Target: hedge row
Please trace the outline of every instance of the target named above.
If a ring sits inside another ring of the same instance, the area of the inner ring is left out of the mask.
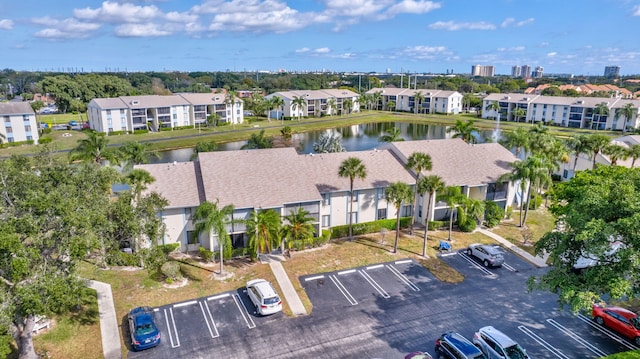
[[[396,219],[386,219],[382,220],[353,224],[352,229],[352,235],[360,235],[379,232],[381,229],[385,228],[389,230],[395,230],[396,226]],[[331,238],[341,238],[348,237],[349,231],[349,225],[344,225],[340,226],[331,227]],[[405,228],[409,226],[412,217],[405,217],[400,219],[400,227]]]

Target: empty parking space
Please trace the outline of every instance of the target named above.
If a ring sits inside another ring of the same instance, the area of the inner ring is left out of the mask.
[[[482,262],[475,257],[467,254],[466,250],[460,250],[438,255],[441,259],[464,275],[475,277],[480,276],[489,279],[495,279],[500,276],[527,272],[535,267],[516,255],[508,251],[504,251],[503,255],[505,260],[501,267],[485,267]]]

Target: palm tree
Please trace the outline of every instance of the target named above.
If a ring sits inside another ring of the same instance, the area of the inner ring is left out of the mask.
[[[218,123],[218,121],[222,118],[216,113],[211,113],[213,114],[209,114],[206,119],[207,123],[207,127],[215,127]]]
[[[598,121],[595,121],[599,123],[603,115],[604,116],[608,116],[610,111],[608,106],[607,103],[603,102],[598,104],[597,104],[593,111],[594,115],[598,116]],[[593,125],[592,124],[591,129],[593,129]]]
[[[392,127],[386,131],[385,135],[384,135],[379,138],[379,142],[395,142],[404,141],[404,139],[401,134],[401,130],[400,129],[396,127]]]
[[[217,201],[214,203],[207,201],[200,204],[196,209],[193,219],[195,223],[195,229],[194,233],[197,238],[202,233],[208,233],[210,240],[211,238],[211,231],[218,239],[218,244],[220,256],[220,274],[224,273],[223,261],[224,259],[224,246],[229,245],[229,236],[226,229],[228,224],[233,222],[232,218],[234,210],[233,205],[229,205],[219,208],[219,200],[215,200]]]
[[[387,101],[386,105],[386,109],[389,111],[391,111],[396,108],[394,107],[396,106],[395,102],[390,100],[391,101]]]
[[[294,96],[294,97],[291,104],[292,108],[294,111],[298,110],[298,122],[300,122],[300,119],[303,111],[307,104],[306,98],[302,96]]]
[[[322,133],[319,138],[318,142],[314,143],[313,150],[317,153],[327,153],[344,152],[345,150],[342,143],[342,135],[338,132],[334,132],[329,130]]]
[[[349,190],[350,198],[349,228],[349,240],[353,239],[352,238],[352,230],[353,208],[353,204],[354,200],[353,195],[353,191],[354,181],[356,178],[365,179],[367,174],[367,171],[365,166],[359,158],[353,157],[349,157],[342,162],[339,168],[338,175],[344,178],[349,178],[350,184]]]
[[[417,197],[418,183],[420,179],[423,170],[430,171],[432,168],[432,161],[431,156],[425,153],[421,152],[414,152],[408,157],[407,162],[405,166],[408,169],[413,170],[416,174],[416,179],[414,191],[413,209],[415,213],[416,206],[417,202]],[[412,215],[410,229],[410,235],[413,235],[413,227],[415,220],[415,215]]]
[[[273,106],[276,110],[276,115],[279,120],[280,118],[280,110],[284,105],[285,104],[284,99],[278,96],[274,96],[271,98],[271,102]]]
[[[529,140],[528,149],[531,154],[544,154],[549,153],[554,143],[555,137],[549,133],[549,128],[539,123],[529,128],[528,132],[529,136]]]
[[[123,144],[119,149],[120,155],[122,159],[126,161],[128,166],[150,163],[149,162],[151,158],[158,158],[160,157],[157,151],[151,149],[151,143],[145,142],[140,142],[128,141]]]
[[[425,98],[423,94],[419,91],[415,91],[413,95],[414,97],[414,113],[417,114],[418,114],[422,101],[424,101]]]
[[[210,141],[203,141],[197,142],[193,150],[193,152],[190,158],[191,162],[198,158],[198,154],[204,152],[212,152],[217,150],[218,146],[216,142],[212,140]]]
[[[364,94],[360,94],[358,98],[358,105],[361,107],[365,107],[368,111],[370,104],[370,100],[371,96],[369,94],[363,93]]]
[[[461,187],[457,186],[447,186],[444,190],[442,196],[446,203],[449,208],[449,227],[448,240],[451,241],[452,237],[453,218],[453,214],[457,206],[463,202],[466,198],[462,193]]]
[[[493,136],[494,136],[494,141],[498,141],[500,137],[500,118],[501,112],[500,114],[501,109],[500,105],[498,101],[493,101],[487,106],[487,110],[492,110],[496,112],[496,128],[495,128]]]
[[[474,120],[468,120],[467,122],[463,122],[460,120],[456,120],[456,124],[452,127],[447,128],[447,133],[454,132],[453,138],[461,138],[465,142],[475,144],[473,143],[477,143],[477,140],[473,133],[478,131],[477,130],[474,125]]]
[[[282,247],[286,238],[289,250],[294,246],[302,248],[310,242],[314,235],[314,227],[313,222],[315,222],[315,218],[310,216],[308,211],[300,207],[300,208],[291,211],[290,214],[284,217],[287,223],[283,226],[283,234]]]
[[[610,139],[608,136],[600,134],[591,134],[587,135],[587,139],[586,144],[587,148],[592,152],[592,169],[596,169],[595,168],[597,158],[597,155],[601,152],[604,147],[610,143]]]
[[[618,159],[626,160],[629,156],[627,148],[615,143],[610,143],[602,148],[602,153],[608,156],[611,162],[612,167],[613,166],[617,165]]]
[[[524,216],[522,220],[522,227],[526,227],[526,221],[530,207],[530,203],[532,192],[539,193],[541,188],[552,183],[550,172],[554,169],[554,164],[550,162],[547,158],[537,155],[533,155],[524,160],[523,166],[526,168],[528,183],[527,198]]]
[[[328,99],[327,103],[327,107],[331,116],[333,116],[334,113],[337,113],[337,103],[336,98],[332,97]]]
[[[627,103],[626,105],[621,108],[616,109],[616,116],[620,116],[624,117],[625,120],[623,128],[623,133],[626,132],[627,124],[633,118],[636,113],[636,107],[631,103]]]
[[[396,233],[393,253],[397,253],[398,244],[400,229],[400,219],[401,209],[403,204],[411,201],[411,199],[413,192],[411,188],[408,184],[401,182],[396,182],[391,184],[386,188],[385,193],[385,197],[388,203],[393,204],[396,210],[397,217],[396,228]]]
[[[519,227],[522,227],[523,223],[523,214],[525,199],[525,192],[527,188],[527,183],[529,176],[529,169],[523,161],[517,161],[510,164],[511,168],[510,172],[503,175],[498,179],[498,182],[510,181],[513,182],[520,182],[521,198],[519,202],[520,206],[519,211],[520,216],[519,223]]]
[[[107,147],[109,142],[103,133],[99,133],[92,131],[87,133],[87,138],[78,141],[78,146],[72,149],[69,153],[69,158],[71,162],[76,161],[89,162],[93,162],[97,164],[101,164],[105,161],[108,161],[112,164],[119,164],[119,159],[115,150],[109,149]]]
[[[427,209],[425,216],[425,227],[423,249],[423,256],[426,256],[427,241],[429,218],[431,211],[432,202],[434,201],[434,196],[437,192],[441,191],[445,188],[445,184],[441,177],[434,175],[429,175],[431,176],[422,177],[417,184],[417,192],[423,196],[427,193],[429,194]]]
[[[382,98],[382,93],[381,91],[378,91],[374,92],[372,97],[373,103],[376,107],[376,110],[379,110]]]
[[[270,115],[271,111],[274,107],[275,106],[272,100],[274,100],[271,98],[267,99],[263,98],[262,100],[267,113],[267,120],[269,124],[270,122]]]
[[[236,123],[235,114],[235,106],[236,100],[238,97],[237,92],[233,91],[228,91],[226,96],[225,98],[225,102],[226,104],[231,106],[231,123],[234,124]]]
[[[269,148],[273,147],[273,142],[272,138],[265,136],[265,131],[263,128],[258,134],[252,133],[247,143],[240,148],[243,149],[260,149]]]
[[[572,170],[575,173],[576,168],[579,157],[582,153],[587,154],[591,151],[588,145],[588,136],[584,134],[576,134],[569,138],[566,143],[568,148],[571,152],[574,157],[574,162]]]
[[[148,172],[144,170],[140,169],[133,169],[127,174],[125,178],[126,182],[130,185],[131,191],[134,195],[134,197],[139,204],[140,201],[140,197],[143,191],[147,189],[147,185],[154,182],[155,178]]]
[[[529,140],[529,135],[527,130],[523,127],[517,127],[514,131],[510,131],[505,133],[504,140],[501,141],[502,145],[509,149],[510,148],[515,148],[515,153],[516,157],[520,157],[521,151],[528,148]]]
[[[0,133],[0,147],[2,147],[2,144],[3,146],[5,139],[6,141],[6,136],[4,134]]]
[[[627,153],[628,151],[628,156],[632,158],[632,161],[631,168],[633,168],[637,159],[640,158],[640,144],[633,144],[628,148]]]
[[[519,119],[526,116],[526,111],[523,109],[519,107],[517,107],[513,109],[512,114],[514,118],[515,122],[519,122]],[[525,121],[526,123],[526,118]]]
[[[353,100],[348,98],[343,100],[343,109],[346,113],[348,115],[350,114],[353,107]]]
[[[263,253],[268,254],[272,252],[273,245],[277,244],[282,225],[282,221],[279,213],[272,209],[262,210],[258,210],[254,209],[248,220],[244,221],[249,239],[248,247],[252,258],[256,258],[259,254]]]

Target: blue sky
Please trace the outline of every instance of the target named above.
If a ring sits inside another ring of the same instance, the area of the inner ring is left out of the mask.
[[[17,0],[0,2],[0,67],[21,70],[144,71],[176,70],[181,71],[254,71],[259,70],[384,72],[388,69],[397,72],[470,73],[472,64],[495,65],[497,74],[509,74],[513,65],[543,66],[545,73],[564,73],[602,75],[605,65],[619,65],[623,74],[640,74],[640,0],[280,0],[149,0],[127,1],[59,0],[51,1]]]

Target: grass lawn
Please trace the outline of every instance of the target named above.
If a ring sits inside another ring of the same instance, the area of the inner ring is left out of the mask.
[[[604,357],[600,358],[603,359],[640,359],[640,350],[635,350],[637,351],[631,351],[614,354]]]
[[[537,210],[530,210],[527,217],[526,225],[531,233],[532,238],[525,246],[523,235],[523,229],[518,227],[520,215],[519,211],[514,210],[511,217],[512,219],[508,221],[504,221],[499,225],[489,230],[499,235],[513,243],[529,253],[535,256],[533,245],[546,233],[554,229],[555,225],[555,219],[551,213],[543,207]]]

